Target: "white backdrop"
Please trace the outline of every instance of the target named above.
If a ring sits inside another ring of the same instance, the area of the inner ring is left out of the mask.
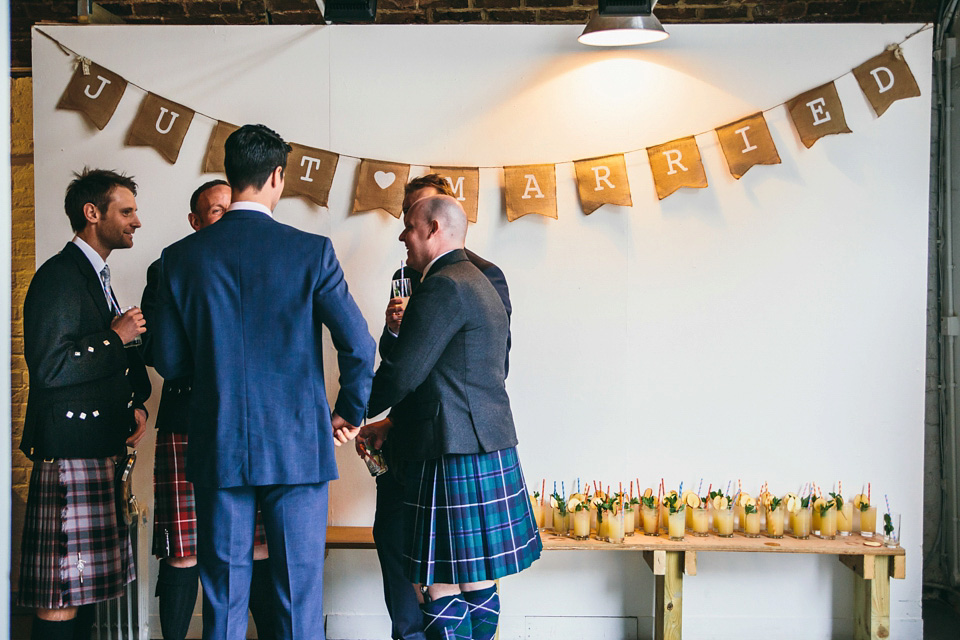
[[[482,166],[479,220],[469,231],[468,246],[504,268],[514,308],[509,386],[528,483],[584,477],[614,483],[638,477],[646,485],[742,480],[747,491],[766,481],[779,494],[814,479],[826,488],[839,479],[848,494],[867,480],[902,513],[908,579],[892,583],[892,626],[897,637],[920,637],[922,445],[924,394],[931,32],[910,39],[903,50],[924,95],[897,103],[878,120],[848,71],[915,30],[918,25],[671,25],[671,39],[652,47],[609,51],[582,47],[576,26],[42,27],[45,32],[141,87],[226,122],[265,122],[293,141],[354,156],[416,164]],[[214,121],[197,114],[175,166],[150,149],[122,146],[144,92],[130,85],[111,123],[100,133],[77,113],[54,109],[72,71],[71,61],[49,38],[34,34],[34,77],[38,262],[47,259],[71,237],[61,200],[71,173],[85,165],[122,169],[138,178],[141,221],[135,248],[110,256],[121,303],[138,302],[148,265],[164,247],[187,233],[188,195],[204,179],[200,164]],[[690,637],[834,638],[851,636],[852,574],[832,558],[701,554],[699,575],[685,580],[684,627]],[[651,635],[652,577],[635,555],[551,553],[523,575],[504,580],[502,638],[631,638]],[[326,210],[298,198],[280,201],[277,219],[332,238],[354,294],[375,337],[380,333],[389,277],[403,255],[399,222],[382,212],[350,215],[358,160],[342,156]],[[825,138],[808,150],[801,145],[782,106],[765,114],[783,164],[756,167],[737,182],[728,172],[712,129],[840,76],[837,85],[852,134]],[[325,604],[330,638],[371,638],[389,635],[374,553],[334,551],[327,560]],[[506,223],[499,166],[557,161],[559,220],[530,216]],[[710,188],[684,190],[658,203],[643,148],[698,132]],[[634,207],[602,207],[588,218],[579,209],[572,160],[640,149],[626,156]],[[338,454],[342,480],[332,486],[331,523],[370,524],[375,486],[353,453]],[[150,499],[150,464],[140,464],[138,493]],[[143,462],[152,459],[152,432],[141,450]],[[335,394],[335,362],[329,362],[328,391]]]

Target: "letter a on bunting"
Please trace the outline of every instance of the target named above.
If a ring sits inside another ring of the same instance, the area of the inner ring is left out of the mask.
[[[87,69],[89,73],[84,74],[84,64],[79,64],[57,106],[58,109],[81,111],[98,129],[103,130],[113,115],[120,100],[124,94],[127,83],[122,77],[93,63],[89,63]]]
[[[359,169],[353,212],[371,211],[381,209],[398,219],[402,214],[402,205],[404,194],[404,187],[407,181],[409,173],[409,165],[362,159]]]
[[[708,184],[695,137],[691,136],[646,149],[655,184],[658,199],[662,200],[682,187],[699,188],[706,188]]]
[[[537,214],[554,219],[558,218],[557,210],[555,164],[541,165],[509,166],[504,168],[506,209],[508,221],[512,221],[529,214]]]
[[[149,92],[142,102],[129,131],[126,141],[127,146],[151,146],[172,164],[176,162],[184,138],[194,116],[195,111]]]
[[[809,149],[819,139],[825,136],[834,134],[851,133],[845,121],[843,109],[834,82],[829,83],[803,93],[789,101],[786,105],[802,143]]]
[[[903,59],[901,50],[898,46],[869,60],[853,70],[853,75],[879,118],[895,101],[907,98],[920,96],[921,92],[909,67]]]
[[[625,206],[632,206],[632,199],[626,172],[625,162],[623,154],[619,154],[598,158],[576,161],[575,166],[579,195],[583,212],[588,215],[604,204],[609,204]]]
[[[430,172],[438,174],[450,185],[455,197],[464,209],[469,222],[476,222],[478,210],[479,169],[475,168],[447,167],[431,167]]]
[[[292,150],[289,155],[286,169],[284,190],[281,197],[304,196],[323,208],[327,206],[330,189],[339,158],[338,154],[297,144],[291,143]]]
[[[780,164],[781,160],[764,119],[762,111],[735,122],[716,129],[721,147],[731,173],[736,179],[740,179],[752,166],[759,164]]]
[[[228,137],[240,127],[229,123],[218,121],[213,131],[209,140],[204,160],[203,171],[206,173],[224,173],[225,142]]]

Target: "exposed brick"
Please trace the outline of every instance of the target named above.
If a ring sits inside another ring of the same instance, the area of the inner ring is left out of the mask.
[[[859,6],[859,2],[852,0],[848,0],[843,2],[809,2],[807,5],[806,17],[810,18],[836,16],[841,15],[848,16],[856,14]]]
[[[469,9],[476,8],[474,4],[472,4],[472,0],[419,0],[418,5],[421,9],[433,8],[448,9]]]
[[[749,18],[749,7],[741,5],[735,6],[709,7],[698,8],[697,13],[698,17],[705,22],[716,21],[742,21]]]
[[[162,17],[169,19],[183,18],[186,14],[183,4],[167,2],[156,2],[148,3],[142,2],[136,4],[131,15],[139,17]]]
[[[536,11],[524,9],[510,10],[506,8],[501,10],[492,10],[488,11],[488,21],[498,23],[532,23],[536,21]]]
[[[377,5],[377,11],[378,13],[383,10],[411,10],[417,8],[417,0],[378,0]]]
[[[472,23],[483,22],[483,13],[479,10],[445,10],[436,8],[431,10],[431,22],[440,23]]]
[[[426,11],[411,11],[393,12],[391,11],[385,12],[377,11],[376,23],[387,24],[422,24],[428,22]]]
[[[753,8],[753,18],[760,20],[767,18],[775,18],[781,21],[791,21],[804,16],[807,11],[807,4],[803,2],[787,2],[777,6],[766,4],[759,4]]]
[[[290,11],[270,12],[270,24],[324,24],[323,15],[317,10],[315,11]]]
[[[696,9],[683,7],[666,7],[660,8],[659,3],[655,13],[660,21],[665,24],[670,23],[691,23],[697,21],[697,13]]]
[[[99,2],[98,4],[104,9],[114,15],[123,18],[132,15],[133,11],[133,5],[128,2]]]
[[[521,8],[521,0],[473,0],[474,7],[482,9]]]
[[[585,24],[593,12],[586,9],[570,9],[566,10],[560,9],[543,9],[539,11],[539,22],[544,23],[574,23]]]
[[[264,0],[265,9],[272,12],[281,11],[311,11],[319,13],[319,8],[315,0]],[[377,5],[382,4],[382,0]]]
[[[861,1],[859,9],[860,17],[869,20],[877,19],[895,22],[902,21],[901,15],[905,12],[905,8],[904,3],[894,0],[886,0],[884,1]]]
[[[533,8],[540,7],[547,7],[551,8],[560,7],[573,7],[574,3],[573,0],[525,0],[525,6]]]

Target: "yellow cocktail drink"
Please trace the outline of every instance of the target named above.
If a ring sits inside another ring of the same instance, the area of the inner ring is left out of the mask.
[[[809,538],[811,532],[812,518],[811,507],[803,508],[801,507],[794,515],[794,520],[793,533],[796,538],[801,539],[805,539]]]
[[[845,501],[841,510],[837,510],[837,527],[838,531],[841,536],[850,536],[853,530],[853,504],[849,501]]]
[[[709,531],[709,522],[710,520],[708,511],[703,507],[698,507],[694,509],[685,509],[692,512],[692,529],[693,535],[701,537],[707,536]]]
[[[766,527],[767,535],[772,538],[783,538],[784,526],[783,507],[779,506],[775,509],[767,509],[766,514]]]
[[[531,496],[531,506],[533,515],[538,529],[543,529],[543,524],[544,518],[542,506],[537,498]]]
[[[877,508],[872,506],[867,509],[860,512],[860,529],[862,537],[872,537],[876,534]]]
[[[759,537],[760,533],[760,516],[758,512],[755,511],[751,513],[745,513],[743,530],[746,537]]]
[[[732,537],[734,528],[734,511],[731,509],[718,509],[714,511],[715,515],[717,535],[721,537]]]
[[[623,510],[623,527],[625,536],[633,536],[636,526],[635,513],[634,508],[630,507]]]
[[[556,534],[561,535],[566,535],[568,528],[568,514],[561,514],[559,508],[553,508],[553,529]]]
[[[655,507],[649,507],[643,506],[641,510],[642,518],[642,526],[645,535],[651,536],[655,536],[659,535],[659,509]]]
[[[582,540],[589,538],[590,530],[590,511],[586,509],[578,511],[574,511],[572,515],[573,517],[573,536],[575,539]]]
[[[684,510],[682,510],[668,515],[668,535],[671,540],[681,540],[684,538],[685,526],[685,517]]]
[[[608,541],[612,543],[622,543],[624,539],[624,512],[620,511],[616,516],[612,512],[608,512],[605,521],[607,524]]]
[[[837,513],[835,505],[831,505],[821,517],[820,533],[820,537],[824,539],[835,539],[837,534]]]

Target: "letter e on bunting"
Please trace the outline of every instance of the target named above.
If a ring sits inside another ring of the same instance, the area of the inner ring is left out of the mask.
[[[398,219],[402,214],[402,205],[404,194],[404,189],[409,173],[409,165],[362,159],[359,167],[357,187],[354,204],[353,213],[381,209]]]
[[[646,149],[653,176],[658,197],[661,201],[682,187],[699,188],[706,188],[708,184],[698,147],[694,137],[691,136]]]
[[[282,197],[304,196],[323,208],[327,206],[330,189],[339,158],[339,154],[294,143],[290,143],[292,150],[289,155],[285,175],[285,185]]]
[[[80,59],[75,72],[57,105],[57,109],[74,110],[82,112],[99,130],[103,130],[111,118],[125,91],[127,83],[122,77],[91,62]]]
[[[224,173],[225,142],[228,137],[240,127],[218,120],[209,140],[205,156],[203,168],[204,173]]]
[[[506,209],[508,221],[513,221],[527,214],[537,214],[554,219],[558,218],[557,210],[555,164],[538,165],[510,166],[504,168]]]
[[[152,146],[170,163],[176,163],[181,145],[194,116],[195,111],[149,92],[141,104],[138,112],[131,126],[126,142],[130,146]]]
[[[863,92],[879,118],[895,101],[907,98],[920,96],[921,92],[909,67],[903,59],[900,47],[895,46],[852,70]]]
[[[732,123],[716,129],[720,144],[731,174],[738,180],[752,167],[758,164],[780,164],[781,161],[762,113],[762,111]]]
[[[585,214],[590,214],[604,204],[609,204],[625,206],[632,206],[632,199],[626,172],[625,162],[622,153],[604,157],[575,161],[575,168],[581,207]]]
[[[479,169],[475,168],[443,167],[431,167],[430,172],[438,174],[448,182],[453,192],[455,197],[464,209],[469,222],[476,222],[478,213],[479,173]]]
[[[803,93],[789,101],[786,105],[798,134],[803,144],[809,149],[819,139],[825,136],[834,134],[851,133],[846,123],[842,106],[834,82],[826,84]]]

